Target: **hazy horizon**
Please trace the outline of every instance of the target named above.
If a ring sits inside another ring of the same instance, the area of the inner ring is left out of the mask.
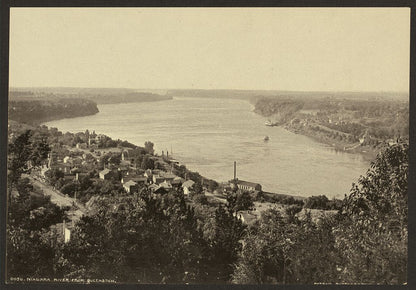
[[[250,89],[228,88],[211,88],[207,89],[201,88],[145,88],[123,87],[83,87],[61,86],[13,86],[9,87],[9,91],[16,89],[97,89],[106,90],[104,89],[113,90],[128,90],[151,91],[166,91],[175,90],[182,91],[180,90],[211,91],[248,91],[246,92],[254,91],[277,92],[303,93],[378,93],[383,94],[392,93],[409,94],[409,92],[404,90],[402,91],[397,90],[395,91],[346,91],[340,91],[330,90],[324,91],[322,90],[318,91],[294,90],[272,89]]]

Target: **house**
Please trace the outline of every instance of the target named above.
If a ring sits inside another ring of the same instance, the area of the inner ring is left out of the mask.
[[[59,223],[51,226],[50,228],[52,233],[54,233],[57,240],[64,241],[62,242],[67,243],[70,241],[71,237],[71,233],[73,229],[73,224],[69,224],[64,221],[62,222],[64,223]]]
[[[136,182],[138,184],[147,184],[147,180],[148,181],[146,177],[137,175],[126,175],[122,177],[121,182],[123,184],[131,180],[132,181]]]
[[[161,173],[163,174],[159,174],[164,178],[164,180],[168,182],[172,182],[177,176],[171,173]]]
[[[183,191],[185,195],[189,195],[189,194],[195,183],[194,181],[190,180],[186,181],[182,184]]]
[[[130,180],[126,182],[123,185],[123,186],[127,193],[129,193],[133,192],[137,190],[137,183],[132,180]]]
[[[160,182],[159,186],[165,188],[163,189],[168,190],[172,188],[172,186],[169,182],[165,181],[161,183]]]
[[[112,175],[112,171],[108,169],[105,169],[101,171],[100,170],[99,175],[100,179],[107,180],[111,179]]]
[[[361,138],[359,138],[359,140],[360,144],[364,145],[370,140],[370,136],[368,132],[368,131],[367,129]]]
[[[240,211],[233,214],[235,216],[243,222],[241,223],[248,224],[252,224],[256,221],[257,217],[258,216],[254,214],[249,211]]]
[[[162,194],[167,192],[167,189],[166,189],[162,186],[154,184],[150,184],[148,188],[152,191],[152,193],[158,194]]]
[[[70,164],[65,163],[61,163],[59,164],[55,164],[50,167],[56,169],[57,169],[65,173],[65,174],[69,174],[72,167]]]
[[[164,172],[159,169],[153,169],[152,171],[151,169],[152,175],[161,175],[162,172]]]
[[[147,178],[143,176],[141,176],[133,178],[133,182],[134,181],[138,184],[147,184],[148,179]]]
[[[153,181],[153,183],[158,184],[166,180],[165,179],[163,176],[157,175],[153,175],[152,179]]]
[[[76,146],[77,149],[87,149],[87,147],[88,147],[86,143],[77,143]]]
[[[240,190],[251,191],[260,191],[262,190],[262,186],[260,184],[246,181],[241,180],[237,180],[236,182],[237,186]]]
[[[66,163],[72,163],[72,158],[70,156],[66,156],[65,158],[64,156],[63,162]]]
[[[176,176],[171,182],[172,185],[174,185],[178,186],[182,184],[182,183],[186,180],[178,176]]]

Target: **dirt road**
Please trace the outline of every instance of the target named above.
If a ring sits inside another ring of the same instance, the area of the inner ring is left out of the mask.
[[[75,199],[64,195],[58,191],[53,189],[51,186],[44,183],[39,180],[35,177],[31,176],[28,176],[31,181],[33,185],[38,187],[42,190],[45,195],[49,195],[51,197],[51,201],[61,207],[69,206],[70,210],[67,213],[69,218],[75,222],[81,218],[81,216],[86,215],[87,211],[83,205],[75,201]]]

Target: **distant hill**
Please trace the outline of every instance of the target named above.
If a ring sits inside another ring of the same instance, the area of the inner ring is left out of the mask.
[[[61,98],[57,99],[31,99],[9,100],[8,115],[9,120],[17,121],[17,122],[35,125],[40,123],[58,119],[69,118],[91,115],[98,113],[99,111],[96,103],[90,100],[80,99]]]
[[[9,95],[9,100],[35,100],[33,99],[51,100],[63,98],[70,98],[74,99],[78,98],[91,100],[98,104],[128,103],[135,102],[145,102],[169,100],[173,97],[166,95],[162,95],[149,92],[140,92],[132,89],[106,88],[72,88],[58,87],[56,88],[11,88]]]
[[[227,98],[246,99],[255,102],[259,99],[266,97],[279,99],[284,98],[293,98],[320,99],[324,98],[345,99],[378,100],[383,99],[401,100],[405,100],[409,98],[408,93],[400,92],[329,92],[325,91],[321,92],[317,91],[308,92],[302,91],[291,91],[269,90],[213,90],[191,89],[176,89],[172,90],[168,90],[167,95],[186,97],[222,98]]]

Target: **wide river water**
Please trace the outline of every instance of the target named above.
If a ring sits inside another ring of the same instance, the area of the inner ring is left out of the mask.
[[[197,171],[204,176],[220,181],[226,181],[233,178],[233,162],[237,161],[237,175],[239,179],[260,183],[265,191],[304,196],[324,194],[331,198],[335,196],[342,198],[351,188],[352,182],[356,182],[360,175],[364,174],[369,165],[360,155],[338,152],[327,145],[319,143],[305,136],[292,133],[280,127],[268,127],[264,125],[266,119],[254,113],[252,105],[248,101],[232,99],[188,98],[174,97],[172,101],[112,104],[98,105],[99,113],[95,115],[47,122],[45,125],[57,128],[62,131],[78,132],[88,130],[108,135],[114,139],[122,139],[141,146],[148,140],[152,141],[158,154],[168,151],[176,159],[193,171]],[[264,136],[269,136],[269,141],[264,141]]]

